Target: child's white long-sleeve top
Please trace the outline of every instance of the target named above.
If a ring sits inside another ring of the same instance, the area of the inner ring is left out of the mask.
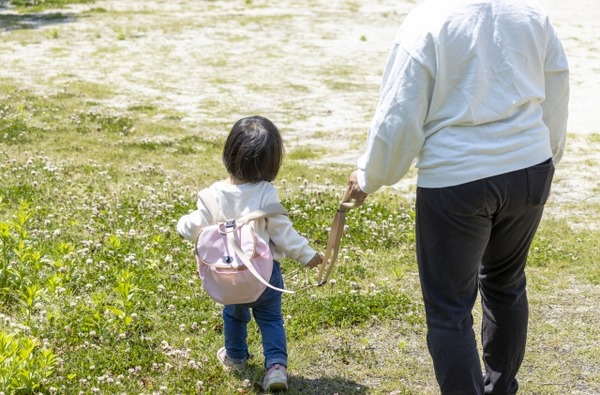
[[[217,181],[208,188],[214,195],[222,211],[226,218],[238,218],[271,204],[280,202],[276,188],[271,183],[263,181],[253,184],[249,183],[238,185],[234,185],[224,181]],[[255,230],[262,239],[269,242],[274,260],[279,260],[286,257],[306,265],[317,252],[310,247],[307,239],[299,234],[294,228],[292,223],[287,215],[277,215],[266,218],[255,220]],[[212,224],[209,223],[211,216],[206,207],[198,200],[196,210],[180,218],[177,225],[177,230],[181,236],[190,241],[195,241],[202,228]]]

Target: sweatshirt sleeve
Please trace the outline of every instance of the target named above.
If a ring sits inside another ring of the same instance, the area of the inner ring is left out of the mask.
[[[545,82],[545,98],[541,104],[543,111],[543,120],[549,130],[551,146],[553,155],[553,162],[556,164],[561,160],[564,150],[566,138],[566,131],[568,115],[568,106],[570,90],[569,85],[569,74],[568,63],[561,43],[555,33],[554,29],[550,28],[550,34],[549,45],[545,62],[545,68],[544,72]]]
[[[310,247],[307,238],[299,234],[293,226],[291,221],[287,215],[277,215],[266,218],[266,226],[271,242],[276,249],[284,253],[288,258],[305,265],[313,258],[316,253],[314,249]],[[276,202],[280,202],[276,192],[270,196],[268,203]]]
[[[366,151],[359,159],[357,165],[358,170],[357,175],[359,186],[365,193],[372,193],[384,185],[392,185],[400,180],[407,172],[423,146],[425,140],[424,131],[424,124],[428,109],[434,81],[429,71],[422,65],[408,54],[399,44],[395,44],[390,53],[383,77],[381,88],[381,96],[373,119],[369,129],[367,147]]]
[[[178,221],[176,228],[178,233],[184,238],[190,241],[195,241],[203,227],[210,225],[210,215],[198,199],[197,205],[197,209],[190,213],[181,217]]]
[[[300,263],[305,265],[313,258],[316,253],[314,249],[310,247],[307,239],[299,234],[294,228],[289,218],[285,215],[279,215],[267,218],[267,226],[268,230],[271,235],[271,242],[289,258]]]

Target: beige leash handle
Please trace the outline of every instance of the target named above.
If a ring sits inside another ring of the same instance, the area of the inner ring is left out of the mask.
[[[360,206],[355,201],[350,199],[351,192],[349,188],[348,188],[345,193],[334,217],[326,248],[318,276],[317,287],[327,283],[338,255],[340,242],[344,230],[346,210]]]

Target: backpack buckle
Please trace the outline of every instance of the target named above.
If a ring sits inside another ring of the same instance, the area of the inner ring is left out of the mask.
[[[229,234],[235,230],[235,220],[233,219],[227,219],[225,223],[225,234]],[[230,255],[224,255],[222,258],[222,262],[226,264],[230,264],[234,261],[234,257]],[[228,241],[231,236],[232,235],[228,235],[228,237],[227,235]]]

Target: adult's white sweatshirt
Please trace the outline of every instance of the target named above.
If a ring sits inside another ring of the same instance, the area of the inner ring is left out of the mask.
[[[546,14],[536,2],[527,0],[427,0],[410,13],[401,27],[391,49],[382,79],[380,100],[369,129],[367,149],[358,161],[358,182],[363,192],[372,193],[382,186],[395,184],[410,168],[415,158],[418,171],[417,183],[418,187],[433,188],[452,186],[529,167],[552,157],[557,164],[564,150],[569,92],[569,74],[567,60],[560,41]]]

